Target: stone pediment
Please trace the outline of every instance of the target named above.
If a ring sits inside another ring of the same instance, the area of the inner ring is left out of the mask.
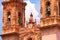
[[[19,32],[20,36],[20,40],[22,39],[25,40],[30,40],[28,39],[37,40],[35,39],[40,40],[41,35],[40,37],[41,34],[40,33],[40,29],[36,27],[34,28],[21,28]]]
[[[20,36],[24,36],[33,35],[39,35],[40,33],[40,29],[38,28],[30,28],[32,29],[26,28],[22,28],[21,30],[20,28],[19,34],[20,32]]]

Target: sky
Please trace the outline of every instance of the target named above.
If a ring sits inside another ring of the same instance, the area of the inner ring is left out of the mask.
[[[26,21],[28,21],[31,13],[33,14],[33,18],[36,19],[38,25],[40,22],[40,0],[25,0],[23,1],[27,3],[27,4],[25,8],[26,10],[25,11],[25,15]],[[0,34],[2,34],[2,17],[3,9],[2,4],[1,4],[3,0],[0,0]],[[0,40],[3,40],[1,38],[0,36]]]
[[[30,16],[28,16],[32,13],[33,14],[33,18],[36,19],[38,25],[40,22],[40,16],[39,18],[40,14],[39,15],[40,11],[40,1],[38,0],[33,1],[31,0],[26,0],[28,1],[23,1],[27,3],[26,8],[25,6],[26,10],[25,11],[26,15],[25,13],[26,17],[25,15],[26,21],[29,21]]]

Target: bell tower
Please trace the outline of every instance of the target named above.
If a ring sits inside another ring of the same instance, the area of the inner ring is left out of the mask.
[[[18,31],[18,27],[19,28],[24,26],[25,18],[25,6],[26,4],[22,1],[24,0],[6,0],[2,2],[3,8],[3,33],[5,33],[13,31]]]
[[[60,22],[58,21],[60,17],[59,8],[59,1],[55,0],[54,1],[50,0],[45,0],[47,1],[41,0],[41,26],[45,26],[52,25],[59,24]]]
[[[58,0],[41,0],[41,25],[40,23],[41,32],[42,40],[60,40],[60,1]]]
[[[3,24],[2,31],[3,29],[2,33],[4,33],[0,36],[2,36],[2,40],[11,40],[9,39],[14,40],[19,40],[18,36],[19,38],[19,29],[22,27],[24,27],[25,19],[25,9],[26,3],[23,2],[23,0],[5,0],[2,2],[3,8]],[[7,39],[7,37],[8,37],[8,38]]]

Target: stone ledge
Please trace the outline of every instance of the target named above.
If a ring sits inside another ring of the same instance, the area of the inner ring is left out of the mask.
[[[40,29],[45,29],[49,28],[58,27],[59,29],[60,25],[58,24],[51,24],[53,25],[41,26],[40,25]]]
[[[1,34],[0,36],[3,36],[12,35],[10,34],[15,35],[13,34],[19,35],[19,33],[17,32],[11,32],[13,33],[9,33]]]

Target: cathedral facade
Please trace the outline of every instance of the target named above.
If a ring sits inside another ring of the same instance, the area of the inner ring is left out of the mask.
[[[43,0],[39,1],[41,2],[41,11],[40,9],[41,13],[40,11],[41,15],[41,22],[39,26],[38,24],[37,26],[36,21],[37,20],[33,19],[33,16],[31,12],[29,22],[26,22],[26,28],[25,25],[25,6],[28,5],[24,2],[22,1],[24,0],[6,0],[2,2],[3,8],[3,17],[2,21],[3,23],[2,30],[2,34],[0,35],[2,38],[2,40],[60,40],[60,1],[58,0]]]

